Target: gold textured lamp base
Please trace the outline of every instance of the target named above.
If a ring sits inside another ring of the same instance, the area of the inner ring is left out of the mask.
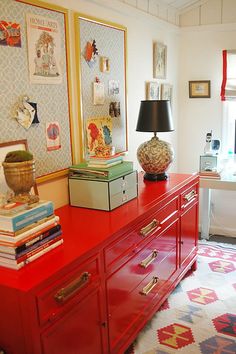
[[[173,149],[170,144],[166,142],[159,139],[159,138],[155,136],[149,141],[145,142],[140,145],[137,151],[137,157],[140,164],[142,168],[145,172],[144,179],[153,181],[164,180],[168,178],[166,172],[172,162],[174,157],[174,153]]]

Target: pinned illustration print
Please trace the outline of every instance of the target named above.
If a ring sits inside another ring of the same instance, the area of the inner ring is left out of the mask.
[[[50,19],[49,18],[33,14],[26,14],[27,22],[27,28],[28,50],[30,80],[30,84],[58,84],[62,82],[62,76],[60,64],[61,62],[61,36],[60,27],[58,21]]]
[[[112,141],[112,122],[111,117],[107,116],[103,117],[92,117],[87,119],[86,123],[87,141],[88,151],[90,155],[103,156],[109,156],[110,154],[111,147]]]

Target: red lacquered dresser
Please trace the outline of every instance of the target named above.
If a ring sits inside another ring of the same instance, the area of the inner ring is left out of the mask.
[[[0,347],[8,354],[88,354],[123,353],[146,323],[161,305],[189,269],[196,270],[198,230],[198,189],[199,183],[197,175],[183,174],[170,174],[167,181],[155,182],[143,181],[143,175],[139,174],[138,196],[139,197],[110,212],[66,206],[56,210],[55,214],[59,215],[64,237],[64,244],[19,270],[15,271],[0,267]]]

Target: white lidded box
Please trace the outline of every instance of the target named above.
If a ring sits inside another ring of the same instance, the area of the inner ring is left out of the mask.
[[[137,197],[137,191],[138,187],[137,178],[137,171],[131,171],[133,172],[124,175],[118,178],[110,180],[89,179],[77,177],[69,177],[69,187],[70,205],[73,206],[96,209],[110,211],[133,199]]]

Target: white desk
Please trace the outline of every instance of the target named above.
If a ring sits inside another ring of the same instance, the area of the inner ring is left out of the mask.
[[[236,191],[236,177],[235,175],[231,175],[223,174],[221,178],[222,179],[208,179],[200,178],[200,188],[202,188],[202,195],[201,218],[201,238],[204,239],[209,239],[210,220],[211,202],[211,190],[213,189],[226,190],[231,190]]]

